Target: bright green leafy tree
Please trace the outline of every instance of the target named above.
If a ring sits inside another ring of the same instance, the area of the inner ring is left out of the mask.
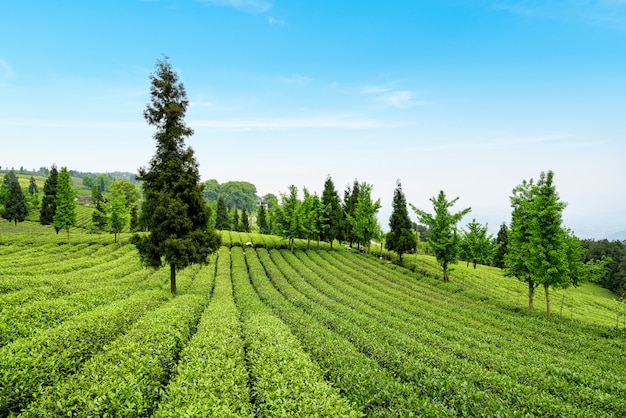
[[[303,233],[302,207],[302,203],[298,198],[298,188],[294,185],[290,185],[288,194],[281,193],[281,204],[276,209],[276,222],[279,235],[288,239],[290,248],[292,252],[294,251],[295,239],[301,237]]]
[[[412,223],[408,214],[406,198],[403,192],[400,180],[398,180],[393,199],[392,208],[392,213],[389,221],[390,231],[386,236],[386,243],[387,249],[394,251],[398,254],[400,263],[402,263],[402,255],[415,250],[416,244],[416,236],[413,230]]]
[[[62,167],[59,173],[56,194],[56,209],[53,220],[56,231],[64,230],[66,231],[69,245],[70,242],[70,228],[75,226],[76,220],[75,198],[76,194],[72,184],[70,175],[66,167]]]
[[[146,235],[135,234],[131,241],[136,245],[143,263],[154,268],[159,268],[166,262],[170,267],[170,288],[172,294],[176,294],[176,270],[194,263],[207,263],[209,254],[219,247],[221,238],[209,225],[210,213],[203,199],[198,166],[192,149],[186,146],[184,140],[193,134],[193,130],[185,125],[184,116],[189,103],[183,86],[168,60],[166,59],[157,61],[155,73],[151,74],[151,100],[144,112],[144,117],[149,124],[155,127],[156,152],[152,158],[148,169],[142,167],[139,171],[139,180],[143,181],[144,200],[140,217],[141,224],[146,226],[149,231]]]
[[[430,214],[411,205],[421,222],[428,226],[430,230],[429,244],[437,260],[442,267],[443,271],[443,279],[445,282],[449,281],[448,272],[448,266],[458,260],[459,248],[459,242],[460,240],[456,225],[465,215],[471,211],[471,208],[467,208],[455,213],[450,213],[450,208],[458,201],[458,197],[448,202],[443,189],[436,198],[429,199],[433,203],[434,214]]]
[[[460,250],[460,258],[468,263],[472,263],[474,270],[478,264],[488,264],[493,258],[494,241],[493,236],[487,234],[488,229],[488,225],[482,225],[474,219],[467,225],[467,229],[461,229]]]
[[[328,208],[323,206],[318,194],[311,194],[305,186],[303,189],[302,216],[303,237],[307,239],[307,248],[310,249],[310,243],[311,239],[317,239],[319,249],[319,242],[322,231],[329,225],[325,222],[327,219]]]
[[[575,286],[590,277],[594,277],[593,271],[603,266],[595,263],[584,264],[585,252],[579,240],[568,230],[562,226],[562,212],[566,205],[561,201],[554,184],[554,172],[542,172],[536,184],[531,179],[514,188],[511,199],[513,210],[508,246],[509,251],[505,258],[505,273],[528,283],[529,291],[529,309],[533,309],[534,289],[539,285],[543,285],[546,299],[546,312],[549,316],[551,309],[550,288],[565,288],[571,285]]]
[[[365,251],[369,254],[370,248],[371,240],[380,235],[381,229],[376,216],[381,207],[380,198],[374,202],[371,197],[372,185],[363,182],[358,187],[358,199],[353,214],[348,216],[349,223],[352,227],[352,233],[357,239],[359,250],[361,245],[365,246]]]
[[[121,239],[120,234],[126,227],[129,221],[130,209],[127,204],[128,202],[124,184],[125,180],[115,180],[110,187],[110,197],[108,203],[108,223],[111,231],[114,235],[114,241],[119,243],[121,246]]]

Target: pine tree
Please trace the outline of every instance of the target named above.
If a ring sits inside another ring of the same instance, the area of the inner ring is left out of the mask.
[[[70,243],[70,228],[75,226],[76,221],[75,202],[75,192],[73,188],[70,175],[66,167],[63,166],[58,176],[58,180],[56,196],[56,210],[54,216],[54,225],[57,231],[64,230],[67,232],[68,244]]]
[[[29,184],[28,191],[31,197],[38,193],[38,189],[35,178],[32,175],[29,180]]]
[[[352,225],[349,220],[350,217],[354,218],[357,203],[358,203],[360,183],[355,179],[352,189],[349,185],[344,192],[343,211],[344,218],[343,223],[343,229],[342,238],[352,246],[352,243],[358,239],[354,234]]]
[[[430,214],[411,205],[418,217],[420,221],[430,227],[430,237],[428,241],[437,260],[442,267],[443,271],[443,279],[445,282],[449,281],[448,272],[448,266],[457,261],[459,252],[459,237],[456,225],[465,215],[471,211],[471,208],[467,208],[459,212],[452,214],[449,210],[456,202],[459,198],[448,201],[443,190],[439,194],[437,198],[432,198],[429,200],[433,203],[434,214]]]
[[[240,229],[240,225],[239,212],[237,208],[235,206],[233,209],[233,218],[231,230],[235,231],[239,231]]]
[[[398,254],[400,263],[402,263],[402,257],[403,253],[408,253],[414,250],[416,246],[416,236],[413,230],[411,221],[408,215],[407,204],[402,188],[400,180],[397,180],[397,187],[394,192],[392,211],[389,222],[390,230],[386,237],[387,249],[394,251]]]
[[[333,240],[341,238],[344,225],[344,212],[341,206],[340,199],[331,177],[329,175],[326,180],[324,185],[324,189],[322,193],[321,202],[323,207],[328,208],[327,216],[324,222],[325,226],[321,232],[321,239],[329,242],[332,250]]]
[[[102,230],[106,227],[107,223],[107,217],[106,208],[103,195],[102,194],[99,187],[96,184],[92,190],[93,195],[92,198],[95,203],[95,209],[92,215],[92,222],[97,229]]]
[[[1,216],[11,222],[14,222],[16,226],[18,222],[23,222],[28,215],[28,208],[25,197],[18,180],[14,173],[12,171],[6,174],[4,181],[7,182],[7,195],[5,199],[4,208]]]
[[[228,210],[225,203],[224,199],[220,196],[217,201],[217,213],[216,226],[215,226],[217,230],[230,230],[230,223],[228,215]]]
[[[54,215],[56,211],[56,197],[58,177],[58,171],[56,165],[53,164],[50,170],[49,175],[44,184],[44,195],[41,202],[40,219],[40,223],[43,225],[54,225]],[[55,227],[57,233],[60,231]]]
[[[257,223],[259,230],[260,234],[269,234],[270,232],[267,220],[267,211],[265,207],[266,206],[262,204],[258,207],[257,212]]]
[[[176,294],[176,270],[194,263],[207,263],[209,254],[219,247],[221,238],[209,225],[210,214],[202,195],[203,189],[196,160],[192,149],[186,146],[184,140],[193,134],[193,130],[185,125],[184,116],[189,103],[183,85],[179,80],[170,63],[165,59],[156,62],[156,72],[151,75],[151,101],[144,112],[144,117],[149,124],[155,127],[156,151],[150,162],[150,168],[140,167],[138,178],[142,181],[145,199],[141,211],[140,222],[150,230],[147,235],[134,234],[131,241],[136,245],[143,263],[154,268],[160,268],[164,262],[170,265],[170,287],[172,294]]]
[[[242,232],[249,232],[250,230],[249,220],[248,218],[247,209],[244,207],[241,214],[240,228]]]
[[[508,229],[504,221],[501,225],[496,237],[494,255],[492,262],[492,266],[500,268],[504,268],[504,258],[508,251]]]

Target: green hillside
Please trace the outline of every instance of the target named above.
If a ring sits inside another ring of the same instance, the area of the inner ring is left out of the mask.
[[[450,284],[441,282],[437,263],[429,256],[407,257],[407,269],[377,258],[342,250],[306,250],[308,243],[300,240],[293,254],[278,237],[228,233],[229,239],[207,266],[194,266],[179,272],[178,297],[170,296],[168,270],[143,269],[133,245],[115,245],[108,234],[76,234],[69,246],[61,235],[47,234],[2,234],[0,242],[0,415],[73,415],[242,416],[625,416],[626,375],[623,306],[608,292],[592,284],[554,294],[553,316],[547,317],[541,310],[541,294],[537,294],[536,312],[527,312],[524,284],[503,276],[499,270],[479,265],[476,270],[461,263],[453,267]]]

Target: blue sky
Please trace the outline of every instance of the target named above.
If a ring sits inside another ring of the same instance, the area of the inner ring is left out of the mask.
[[[0,3],[0,165],[33,168],[55,164],[82,171],[134,171],[147,164],[154,151],[153,132],[141,115],[149,98],[149,76],[157,59],[167,55],[184,83],[190,102],[186,120],[196,133],[186,142],[195,150],[203,179],[244,180],[256,184],[259,194],[285,192],[291,183],[320,193],[327,175],[331,175],[340,193],[356,179],[373,184],[373,192],[382,202],[381,223],[386,227],[396,180],[400,178],[408,201],[429,211],[429,199],[443,189],[450,198],[459,196],[458,209],[472,206],[472,216],[495,232],[502,221],[510,222],[510,191],[524,179],[537,178],[541,171],[554,170],[557,189],[567,205],[564,222],[580,236],[601,238],[626,228],[626,194],[624,160],[626,156],[626,0],[567,1],[461,0],[364,2],[333,1],[211,0],[26,1]]]

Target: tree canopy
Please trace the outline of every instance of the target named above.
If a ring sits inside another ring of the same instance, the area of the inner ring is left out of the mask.
[[[386,245],[387,249],[394,251],[398,254],[400,262],[402,262],[402,255],[415,250],[416,244],[416,236],[413,230],[411,221],[408,215],[407,204],[402,188],[400,180],[398,180],[393,199],[392,206],[392,213],[389,221],[390,231],[386,236]]]
[[[11,171],[5,175],[4,181],[7,188],[7,194],[4,201],[4,208],[2,212],[2,217],[16,224],[25,220],[28,215],[28,208],[25,196],[21,188],[18,180],[13,171]]]
[[[49,172],[49,174],[44,184],[44,193],[41,204],[40,215],[40,223],[43,225],[50,225],[54,224],[54,215],[56,211],[56,197],[58,178],[58,171],[56,165],[53,164]],[[58,229],[55,228],[58,234]]]
[[[147,265],[158,269],[164,263],[170,264],[170,286],[172,294],[176,294],[176,270],[194,263],[207,263],[208,255],[220,245],[220,236],[209,227],[210,209],[205,205],[198,167],[193,150],[185,144],[185,139],[193,134],[193,130],[185,125],[184,118],[189,103],[183,85],[166,57],[156,62],[156,71],[150,76],[151,86],[151,100],[144,112],[144,117],[148,123],[155,128],[156,151],[150,162],[149,168],[139,168],[139,179],[143,182],[144,200],[141,212],[141,223],[148,228],[149,233],[145,235],[135,234],[131,241],[136,245],[142,261]]]
[[[67,234],[68,244],[70,241],[70,228],[75,226],[76,221],[75,198],[76,194],[72,184],[70,175],[66,167],[63,166],[58,176],[58,180],[56,194],[56,198],[55,202],[56,208],[53,220],[56,231],[65,230]]]
[[[434,214],[430,214],[411,205],[421,222],[429,226],[430,230],[429,244],[437,260],[443,269],[443,281],[449,281],[448,272],[448,265],[457,261],[459,252],[459,237],[456,225],[465,215],[471,211],[471,208],[467,208],[455,213],[450,213],[450,208],[458,201],[458,197],[450,201],[448,201],[443,190],[441,190],[438,196],[429,200],[433,203]]]

